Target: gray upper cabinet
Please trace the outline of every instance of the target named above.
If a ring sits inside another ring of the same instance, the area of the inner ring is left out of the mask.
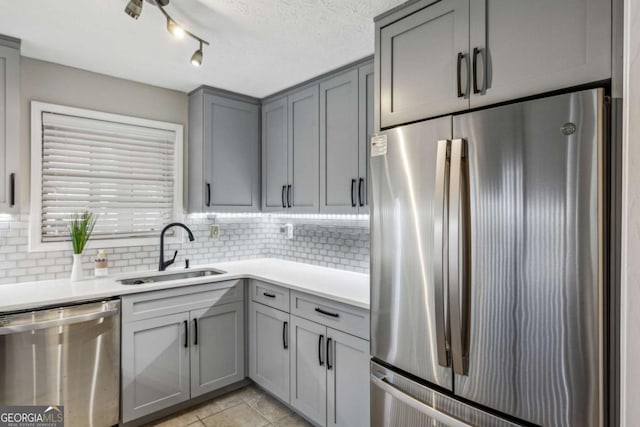
[[[376,130],[500,102],[609,79],[611,75],[611,0],[543,0],[534,2],[501,0],[421,0],[376,18],[376,90],[379,94],[379,108],[376,112]]]
[[[568,87],[611,78],[611,0],[541,0],[533,2],[505,0],[470,1],[470,50],[472,61],[475,53],[477,71],[474,76],[475,82],[471,98],[471,108]]]
[[[192,398],[237,382],[244,378],[244,319],[243,302],[230,303],[203,309],[190,311],[191,329],[191,394]]]
[[[0,212],[5,213],[15,212],[17,208],[16,200],[19,158],[20,132],[20,59],[19,40],[0,38]]]
[[[260,210],[260,184],[259,163],[260,153],[259,122],[260,108],[257,100],[234,98],[210,93],[204,88],[190,94],[189,111],[189,212],[219,211],[251,212]]]
[[[354,69],[320,83],[320,211],[328,213],[358,213],[359,151],[358,128],[358,70]]]
[[[288,95],[288,110],[289,176],[287,192],[287,206],[297,212],[318,212],[319,200],[318,184],[319,180],[319,148],[318,117],[319,113],[318,86],[313,86]]]
[[[288,182],[288,162],[287,97],[264,104],[262,108],[262,207],[265,212],[285,210],[286,206],[286,193]]]
[[[371,63],[360,67],[358,71],[359,77],[359,105],[358,110],[359,118],[358,122],[359,142],[359,171],[358,194],[358,201],[359,213],[364,214],[369,213],[369,199],[368,192],[369,186],[370,154],[370,138],[375,134],[374,121],[374,65]]]
[[[468,92],[469,0],[443,0],[434,3],[430,1],[413,4],[400,12],[376,23],[376,52],[379,70],[380,92],[380,124],[383,128],[465,109],[469,106]]]

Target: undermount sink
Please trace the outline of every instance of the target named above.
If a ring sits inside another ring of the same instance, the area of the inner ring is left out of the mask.
[[[124,285],[138,285],[142,284],[160,282],[194,278],[219,275],[224,273],[223,271],[211,269],[207,269],[203,270],[190,270],[173,273],[155,275],[131,278],[118,280],[118,282]]]

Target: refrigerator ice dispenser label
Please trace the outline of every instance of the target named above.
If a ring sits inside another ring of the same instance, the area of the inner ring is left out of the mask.
[[[387,134],[383,135],[376,135],[371,138],[371,157],[379,156],[387,154]]]

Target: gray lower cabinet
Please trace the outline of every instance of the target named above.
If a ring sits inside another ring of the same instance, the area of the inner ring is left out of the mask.
[[[502,0],[423,0],[408,3],[405,7],[376,19],[376,67],[379,96],[378,128],[385,128],[450,113],[580,85],[611,79],[611,28],[612,0],[542,0],[534,2]]]
[[[346,427],[370,426],[370,417],[369,404],[370,400],[369,385],[369,365],[370,355],[369,341],[329,328],[327,329],[327,426]]]
[[[322,426],[366,427],[370,425],[369,420],[369,341],[354,336],[296,316],[291,314],[291,405],[310,420]]]
[[[249,345],[251,349],[249,353],[249,367],[250,377],[259,385],[283,401],[288,403],[290,399],[289,389],[290,385],[289,317],[288,313],[251,301],[249,317]]]
[[[238,302],[190,311],[191,329],[191,393],[192,398],[237,382],[244,378],[244,315],[242,302]]]
[[[216,284],[200,285],[131,295],[122,297],[122,382],[122,422],[128,422],[241,380],[245,377],[244,366],[244,324],[243,281],[230,281]]]
[[[19,160],[20,128],[20,40],[0,37],[0,213],[11,213],[17,210],[17,186]]]
[[[259,135],[260,109],[259,102],[250,98],[243,98],[219,95],[205,87],[189,95],[189,212],[219,211],[248,212],[259,211],[261,203],[259,166],[260,162],[260,139]]]
[[[190,399],[190,350],[188,344],[188,331],[189,313],[185,312],[123,324],[122,329],[122,360],[121,364],[122,374],[122,415],[124,423]]]
[[[291,348],[290,405],[314,423],[322,426],[326,425],[327,392],[326,369],[325,363],[326,359],[326,327],[317,323],[291,315]]]

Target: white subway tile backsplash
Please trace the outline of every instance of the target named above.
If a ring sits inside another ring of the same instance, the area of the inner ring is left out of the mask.
[[[180,251],[176,260],[176,266],[182,266],[188,257],[192,266],[207,263],[255,258],[278,258],[359,272],[369,272],[369,233],[368,220],[360,218],[354,219],[338,219],[282,217],[267,215],[248,217],[239,217],[187,218],[186,223],[192,230],[196,239],[194,242],[168,243],[165,249],[165,257],[172,257],[174,249]],[[72,250],[28,253],[28,215],[21,215],[8,220],[0,221],[0,284],[69,277],[72,263]],[[139,246],[104,249],[109,261],[110,272],[114,274],[125,272],[152,270],[157,268],[159,253],[159,245]],[[93,275],[93,261],[96,251],[88,251],[83,257],[86,276]],[[294,237],[290,240],[279,230],[286,223],[294,224]],[[214,223],[220,225],[220,237],[215,240],[209,238],[209,226]]]

